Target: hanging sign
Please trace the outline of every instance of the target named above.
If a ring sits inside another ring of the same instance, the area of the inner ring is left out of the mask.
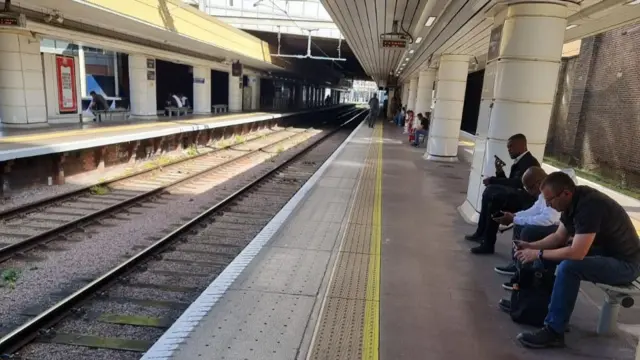
[[[60,113],[72,113],[77,112],[78,108],[77,101],[76,80],[75,73],[75,61],[73,57],[61,56],[57,55],[56,58],[57,82],[58,92],[58,104]]]
[[[194,83],[199,84],[205,84],[205,79],[200,77],[194,77]]]

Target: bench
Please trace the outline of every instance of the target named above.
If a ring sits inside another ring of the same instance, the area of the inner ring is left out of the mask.
[[[222,113],[226,113],[228,108],[229,107],[225,104],[219,104],[215,105],[212,105],[213,114],[214,113],[216,113],[217,115],[218,112]]]
[[[179,116],[180,116],[183,112],[186,116],[189,109],[188,107],[165,107],[165,111],[167,111],[169,115],[169,117],[172,117],[174,112]]]
[[[93,110],[93,112],[99,122],[101,122],[104,115],[108,115],[109,120],[111,120],[114,113],[115,114],[123,114],[123,117],[125,121],[129,110],[120,108],[118,109],[97,110]]]
[[[640,278],[627,285],[615,286],[597,283],[594,284],[605,293],[604,303],[600,311],[598,323],[596,330],[597,334],[606,334],[616,329],[618,316],[620,307],[629,308],[633,306],[635,302],[633,296],[640,295]]]

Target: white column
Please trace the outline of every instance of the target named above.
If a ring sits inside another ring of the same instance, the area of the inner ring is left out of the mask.
[[[80,83],[80,90],[81,96],[84,96],[88,95],[87,93],[86,78],[86,66],[85,55],[84,50],[82,45],[79,45],[78,48],[79,73]]]
[[[402,106],[407,106],[408,102],[409,94],[409,83],[405,83],[402,87]]]
[[[407,105],[407,110],[414,110],[414,114],[415,113],[415,109],[416,101],[418,86],[418,78],[416,77],[412,79],[411,78],[409,85],[409,91]]]
[[[427,160],[457,162],[458,140],[465,94],[469,59],[469,55],[442,55],[437,75],[438,80],[436,94],[436,102],[429,133],[429,137],[427,145]]]
[[[257,76],[250,76],[249,81],[251,89],[251,110],[257,110],[259,109],[260,99],[260,78]]]
[[[24,125],[42,123],[47,123],[47,115],[42,60],[40,52],[40,41],[37,39],[13,33],[6,33],[0,32],[0,122],[3,124]]]
[[[211,69],[207,67],[197,66],[193,68],[193,110],[194,114],[211,114],[211,93],[212,89],[211,80]]]
[[[392,106],[391,106],[393,98],[394,98],[395,94],[395,89],[389,89],[388,96],[388,101],[387,112],[386,117],[392,119],[395,114],[392,114]]]
[[[424,114],[431,111],[431,107],[433,102],[432,96],[433,90],[433,86],[436,76],[436,69],[427,69],[425,70],[421,70],[419,74],[417,90],[415,110],[415,114],[422,113]]]
[[[156,79],[158,75],[156,72],[155,59],[147,57],[143,55],[137,55],[129,54],[129,61],[130,93],[131,115],[138,117],[153,117],[157,116]]]
[[[505,169],[510,169],[511,163],[506,147],[507,139],[514,134],[521,133],[527,136],[529,151],[542,162],[549,124],[554,99],[568,13],[567,7],[560,3],[517,3],[509,6],[502,15],[497,27],[502,26],[502,33],[499,49],[499,56],[490,60],[493,65],[489,74],[485,71],[485,79],[490,76],[495,79],[485,91],[495,100],[488,104],[481,105],[481,116],[489,119],[479,123],[478,136],[480,140],[476,144],[466,201],[460,209],[467,220],[476,221],[484,188],[482,178],[495,175],[494,156],[498,156],[507,162]]]
[[[230,71],[229,76],[229,93],[228,91],[229,101],[228,108],[229,112],[238,112],[242,111],[242,77],[233,77]]]

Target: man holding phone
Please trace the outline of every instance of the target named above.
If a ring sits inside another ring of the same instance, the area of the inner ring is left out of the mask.
[[[465,240],[480,242],[480,245],[471,249],[472,254],[493,254],[499,225],[492,217],[500,217],[499,211],[515,212],[529,207],[537,200],[523,189],[522,178],[525,172],[533,166],[540,167],[540,162],[527,150],[527,138],[522,134],[515,134],[508,139],[507,148],[509,155],[513,161],[508,178],[504,171],[505,162],[495,156],[496,175],[482,180],[486,187],[483,193],[480,215],[477,228],[474,234],[465,236]]]
[[[524,190],[528,192],[531,196],[537,197],[537,201],[530,207],[524,210],[514,213],[504,212],[499,216],[493,219],[501,225],[509,225],[514,224],[513,239],[527,242],[531,242],[539,240],[556,231],[558,226],[561,214],[553,208],[546,205],[546,202],[540,191],[540,187],[547,174],[542,168],[533,166],[529,168],[524,174],[522,179]],[[503,266],[499,266],[494,269],[498,274],[514,276],[517,270],[515,262],[513,260],[510,264]],[[503,284],[503,289],[512,290],[512,282]]]
[[[538,260],[545,263],[559,263],[544,328],[538,330],[519,334],[517,338],[523,345],[533,348],[557,347],[564,345],[564,333],[568,324],[578,296],[581,280],[611,285],[619,285],[631,283],[640,275],[640,239],[629,216],[623,207],[613,199],[598,190],[585,186],[576,186],[570,176],[562,172],[555,172],[546,177],[541,186],[541,191],[547,205],[562,213],[557,231],[541,240],[530,243],[519,241],[515,242],[516,250],[515,257],[524,264]],[[598,249],[598,256],[593,255],[593,247]],[[567,242],[573,237],[571,244]]]

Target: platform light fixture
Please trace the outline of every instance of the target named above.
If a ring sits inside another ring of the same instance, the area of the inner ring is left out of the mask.
[[[422,40],[423,38],[422,37],[418,37],[415,41],[418,45]]]
[[[430,16],[427,20],[425,24],[425,27],[427,27],[431,26],[434,22],[436,18],[435,16]]]
[[[405,60],[405,61],[409,61],[410,60],[408,56]]]
[[[567,26],[566,29],[567,30],[573,29],[574,28],[578,26],[578,25],[575,24],[571,24]]]
[[[413,54],[414,52],[414,50],[410,50],[409,53],[409,54]]]
[[[640,0],[633,0],[629,2],[625,5],[640,5]]]

